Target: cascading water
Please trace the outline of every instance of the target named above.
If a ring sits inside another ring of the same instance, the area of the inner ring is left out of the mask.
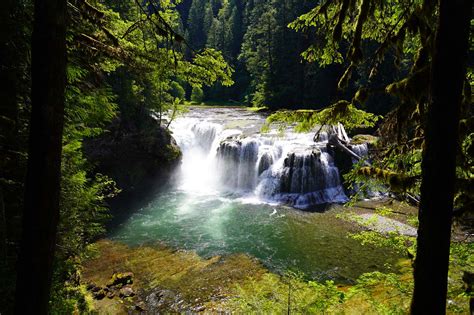
[[[321,133],[317,143],[313,141],[313,134],[298,134],[288,130],[281,136],[276,130],[266,134],[259,133],[265,118],[244,109],[208,108],[192,108],[190,112],[174,121],[171,126],[174,136],[183,152],[182,166],[177,175],[177,183],[160,193],[147,205],[134,211],[130,218],[115,228],[110,235],[113,239],[132,245],[150,244],[156,241],[174,248],[194,251],[204,257],[224,256],[230,254],[244,253],[257,258],[273,271],[284,273],[289,269],[301,271],[311,279],[350,282],[364,272],[384,269],[387,263],[394,265],[398,257],[382,249],[364,247],[357,241],[347,237],[347,224],[338,219],[336,214],[345,211],[336,206],[324,213],[305,213],[291,209],[283,204],[304,208],[324,202],[342,202],[347,200],[340,183],[339,173],[331,155],[332,150],[325,149],[332,132]],[[364,155],[367,147],[361,146],[355,150],[357,154]]]
[[[233,195],[270,203],[282,203],[298,208],[305,209],[317,204],[346,202],[348,199],[340,182],[339,171],[327,149],[327,133],[322,133],[319,142],[314,142],[312,133],[295,133],[288,129],[282,136],[276,130],[265,134],[258,132],[265,119],[257,114],[250,113],[233,116],[229,112],[211,113],[210,118],[201,117],[199,111],[178,119],[172,125],[173,134],[183,152],[183,162],[180,179],[180,188],[187,191],[229,193]],[[336,129],[342,138],[348,138],[341,126]],[[360,154],[365,155],[363,147],[357,149]]]

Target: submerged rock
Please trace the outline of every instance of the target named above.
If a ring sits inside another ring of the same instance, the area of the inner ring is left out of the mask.
[[[122,273],[114,273],[110,281],[108,282],[107,287],[118,286],[122,286],[133,283],[133,273],[131,272],[126,272]]]
[[[93,282],[89,282],[88,284],[87,282],[86,289],[92,292],[96,292],[100,290],[100,287],[98,286]]]
[[[146,312],[148,309],[146,305],[143,301],[141,301],[135,305],[134,309],[137,311],[142,312]]]
[[[164,290],[156,289],[144,298],[148,309],[153,310],[168,309],[172,307],[174,303],[178,302],[180,299],[180,295],[170,290]]]
[[[202,312],[206,310],[206,307],[202,305],[198,306],[197,306],[192,309],[193,312]]]
[[[135,296],[135,293],[133,289],[129,286],[124,286],[126,287],[121,288],[119,292],[119,294],[121,298],[125,298]]]
[[[93,291],[93,297],[97,300],[102,300],[106,295],[106,291],[103,289],[101,289],[97,291]]]
[[[366,227],[371,230],[384,234],[395,233],[402,235],[415,237],[417,234],[417,229],[411,226],[396,220],[389,218],[376,214],[358,214],[357,217],[356,222]]]

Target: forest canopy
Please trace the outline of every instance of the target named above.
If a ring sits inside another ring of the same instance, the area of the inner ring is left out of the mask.
[[[414,287],[410,311],[414,314],[446,312],[450,253],[457,250],[466,256],[457,246],[450,248],[452,226],[472,227],[474,164],[474,125],[472,103],[473,71],[472,0],[449,1],[405,0],[347,0],[325,1],[279,0],[44,0],[3,0],[0,6],[0,250],[1,266],[0,313],[77,313],[91,311],[90,291],[81,280],[82,264],[94,254],[94,243],[105,234],[116,207],[130,207],[124,200],[131,196],[145,200],[137,191],[168,185],[168,178],[184,156],[169,126],[192,105],[247,106],[267,117],[261,134],[277,126],[281,132],[291,125],[297,132],[314,133],[313,143],[326,131],[325,153],[336,155],[337,149],[348,155],[349,168],[340,179],[355,201],[370,196],[375,188],[418,209],[416,246],[409,246],[408,255],[414,264]],[[339,135],[342,127],[369,147],[367,157],[354,153],[355,141]],[[331,303],[343,300],[332,283],[318,284],[309,281],[309,286],[332,294]],[[472,278],[459,296],[472,301]],[[358,238],[369,243],[378,238],[367,232]],[[296,158],[294,154],[281,162],[291,168]],[[236,145],[225,147],[230,151],[243,147],[240,137]],[[239,288],[243,297],[252,298],[246,287]],[[271,276],[266,281],[287,290]],[[231,300],[238,308],[251,305]],[[304,280],[290,278],[287,286]],[[314,151],[310,160],[322,161]],[[250,157],[246,150],[239,161]],[[394,238],[405,246],[409,241]],[[378,245],[391,238],[383,236]],[[466,280],[473,275],[466,270]]]

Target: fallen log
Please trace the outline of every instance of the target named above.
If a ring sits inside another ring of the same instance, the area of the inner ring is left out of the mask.
[[[340,150],[341,151],[347,154],[358,161],[362,160],[365,166],[372,166],[367,160],[363,160],[363,159],[362,157],[357,154],[348,147],[348,143],[346,141],[339,138],[338,134],[340,134],[340,130],[339,132],[334,133],[329,136],[328,140],[328,144],[333,146]],[[419,205],[419,199],[405,191],[404,194],[406,199],[411,203],[417,205]]]

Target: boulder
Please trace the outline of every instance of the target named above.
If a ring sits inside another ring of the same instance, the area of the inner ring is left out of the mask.
[[[126,287],[121,288],[119,292],[119,296],[122,298],[132,297],[135,296],[135,293],[133,289],[129,286],[124,286]]]
[[[142,301],[141,301],[135,305],[134,309],[139,312],[146,312],[148,310],[146,304]]]
[[[351,144],[357,145],[358,144],[362,144],[366,143],[370,145],[374,145],[378,140],[378,137],[372,135],[364,134],[357,134],[352,137]]]
[[[124,286],[128,284],[132,284],[133,282],[133,273],[131,272],[125,272],[123,273],[114,273],[112,277],[108,283],[107,282],[107,287],[120,287]]]
[[[195,307],[191,310],[194,312],[204,312],[206,309],[206,307],[202,305],[200,305]]]
[[[103,289],[101,289],[97,291],[93,291],[93,297],[97,300],[102,300],[106,295],[106,291]]]

